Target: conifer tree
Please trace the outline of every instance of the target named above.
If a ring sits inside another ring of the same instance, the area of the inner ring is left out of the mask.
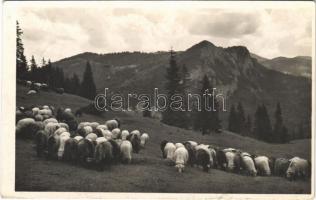
[[[38,81],[38,71],[37,69],[38,67],[35,60],[34,56],[32,55],[30,62],[30,77],[32,81]]]
[[[184,99],[185,87],[183,83],[181,72],[176,60],[176,56],[174,51],[171,50],[170,55],[169,67],[167,67],[167,72],[166,77],[167,81],[165,86],[167,93],[166,111],[162,112],[163,116],[162,121],[163,123],[183,128],[187,128],[188,126],[188,119],[185,113],[185,111],[175,110],[171,108],[170,104],[171,96],[175,94],[179,94],[180,96],[181,94]]]
[[[233,105],[231,105],[229,117],[228,122],[228,130],[234,132],[238,131],[237,130],[237,115],[234,103]]]
[[[18,21],[16,21],[16,77],[19,79],[26,79],[27,77],[28,71],[28,67],[26,58],[24,54],[24,48],[22,40],[22,36],[23,32],[20,27]]]
[[[83,75],[83,80],[81,84],[80,91],[80,95],[86,98],[93,100],[95,98],[96,94],[96,88],[93,77],[91,66],[89,62],[89,60],[86,65],[86,67],[85,71]]]
[[[250,136],[252,135],[252,125],[251,116],[248,114],[245,125],[245,135]]]
[[[259,105],[255,114],[254,132],[256,136],[259,140],[262,140],[267,142],[271,142],[273,138],[272,131],[272,129],[270,119],[265,105],[263,103],[260,107]]]
[[[207,90],[208,90],[210,94],[213,89],[207,76],[208,75],[205,75],[202,82],[201,97],[201,111],[197,113],[197,117],[195,123],[195,127],[202,132],[203,135],[208,134],[209,134],[213,131],[214,132],[218,132],[221,127],[218,112],[218,103],[215,98],[203,96],[204,93],[205,95]],[[214,104],[214,108],[213,105],[213,99],[215,100]],[[211,109],[212,110],[208,110],[206,109]]]
[[[289,141],[288,132],[287,134],[287,129],[284,125],[283,123],[281,107],[279,102],[278,102],[276,107],[275,116],[275,122],[273,130],[273,142],[280,143],[284,143]]]
[[[245,129],[245,124],[246,122],[244,110],[241,102],[239,102],[237,106],[237,119],[236,130],[237,128],[236,132],[242,135],[244,135]]]

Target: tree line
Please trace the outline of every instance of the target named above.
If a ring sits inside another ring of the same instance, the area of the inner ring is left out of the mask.
[[[171,96],[175,94],[179,94],[183,96],[187,96],[188,92],[188,85],[190,80],[188,71],[186,65],[179,66],[177,62],[175,52],[171,50],[170,55],[169,65],[166,69],[166,80],[165,89],[166,89],[168,98],[166,110],[162,114],[162,122],[169,125],[175,126],[186,129],[191,128],[195,130],[200,131],[203,135],[207,134],[211,134],[213,132],[219,132],[221,126],[221,122],[219,116],[218,103],[216,99],[210,98],[210,99],[201,98],[200,106],[200,110],[198,111],[196,106],[194,111],[176,111],[170,108],[170,103]],[[210,80],[206,74],[200,82],[200,96],[202,97],[206,90],[212,91],[213,87]],[[213,111],[208,111],[205,106],[208,100],[209,100],[208,105],[215,105]],[[189,102],[183,102],[184,104]],[[186,107],[186,105],[183,106]]]
[[[63,72],[62,68],[55,66],[54,68],[50,60],[46,61],[43,57],[41,64],[37,64],[37,63],[33,55],[30,60],[30,64],[28,64],[26,57],[24,54],[24,47],[22,39],[23,32],[19,25],[18,20],[16,23],[16,58],[16,76],[17,80],[29,80],[34,82],[45,83],[52,89],[57,88],[64,88],[65,92],[81,96],[90,99],[94,99],[96,95],[96,87],[94,81],[90,62],[87,61],[85,70],[81,82],[77,74],[75,73],[70,77],[66,77]]]
[[[286,127],[283,122],[281,107],[279,101],[276,105],[276,109],[274,114],[275,120],[274,124],[271,123],[269,115],[266,108],[265,104],[258,105],[256,111],[254,115],[254,120],[252,123],[252,118],[248,113],[247,118],[243,107],[242,102],[239,102],[236,109],[234,104],[231,106],[228,121],[228,130],[239,134],[243,136],[247,136],[257,138],[257,139],[272,143],[286,143],[290,141],[290,136]]]
[[[242,103],[240,102],[236,105],[231,105],[228,121],[228,130],[244,136],[252,137],[270,143],[288,143],[291,139],[303,138],[303,129],[302,125],[299,126],[298,135],[296,138],[292,138],[288,130],[283,121],[281,106],[279,102],[277,102],[274,114],[274,124],[271,123],[265,104],[258,105],[254,117],[254,121],[252,121],[251,115],[245,113]],[[175,111],[170,108],[169,103],[171,102],[167,102],[167,110],[162,113],[162,122],[169,125],[187,129],[193,129],[199,131],[203,134],[219,133],[222,126],[219,114],[219,104],[216,98],[211,98],[209,103],[215,105],[215,109],[213,111],[209,111],[203,106],[201,106],[201,111],[194,110],[190,112],[188,111]],[[168,95],[168,100],[174,94],[181,94],[186,97],[189,82],[190,80],[187,69],[185,65],[179,65],[177,62],[175,51],[170,51],[170,56],[169,65],[166,69],[166,83],[165,88]],[[212,81],[206,74],[200,82],[200,96],[202,96],[206,90],[212,91],[213,86]],[[200,104],[205,106],[205,99],[201,98]],[[144,116],[149,116],[149,112],[144,112]]]

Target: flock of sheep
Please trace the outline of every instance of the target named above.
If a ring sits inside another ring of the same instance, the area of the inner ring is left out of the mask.
[[[44,91],[50,91],[52,90],[56,92],[56,93],[63,94],[64,92],[64,88],[51,88],[48,84],[44,83],[41,83],[28,80],[18,80],[18,83],[23,85],[29,88],[27,95],[31,95],[39,93],[41,90]]]
[[[55,107],[45,105],[40,107],[27,108],[21,107],[17,109],[16,114],[17,123],[16,130],[17,137],[28,138],[33,138],[35,141],[37,154],[39,157],[44,156],[48,158],[62,160],[81,164],[85,166],[93,166],[98,169],[102,170],[111,164],[120,162],[125,163],[131,163],[132,159],[132,153],[138,153],[146,144],[150,136],[146,133],[141,133],[137,129],[130,132],[127,130],[120,130],[120,121],[117,119],[109,120],[102,124],[95,122],[82,122],[78,124],[70,108],[62,109],[60,107],[55,115]]]
[[[144,148],[149,139],[149,135],[136,130],[130,132],[127,130],[120,130],[120,120],[116,119],[109,120],[102,124],[95,122],[82,122],[78,123],[70,108],[59,108],[56,112],[53,106],[44,106],[29,108],[19,107],[16,111],[16,131],[17,137],[32,138],[35,140],[37,156],[46,156],[46,158],[62,160],[81,164],[85,166],[93,166],[101,170],[114,163],[131,163],[133,153],[138,153],[142,147]],[[183,143],[174,143],[164,140],[160,146],[163,158],[171,162],[179,172],[183,172],[186,165],[202,167],[207,172],[211,168],[216,168],[227,171],[239,173],[245,173],[252,176],[260,175],[265,176],[275,175],[280,176],[284,176],[291,180],[299,178],[309,178],[311,169],[310,162],[304,159],[297,157],[291,159],[281,158],[271,158],[261,155],[259,156],[250,154],[234,148],[227,148],[221,149],[211,145],[199,144],[194,141],[187,141]]]
[[[216,168],[231,172],[241,173],[245,173],[252,176],[260,175],[265,176],[275,175],[280,176],[284,176],[290,180],[294,180],[298,178],[302,178],[305,179],[309,177],[311,168],[310,162],[302,158],[294,157],[292,159],[280,158],[269,158],[266,156],[261,155],[259,156],[250,154],[234,148],[226,148],[222,149],[210,145],[200,144],[194,141],[187,141],[183,143],[174,143],[163,140],[160,145],[163,158],[170,161],[181,174],[187,164],[192,166],[199,166],[203,168],[203,171],[208,172],[210,168]]]

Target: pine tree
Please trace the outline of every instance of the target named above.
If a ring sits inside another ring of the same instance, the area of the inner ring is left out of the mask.
[[[71,93],[75,94],[79,94],[80,82],[80,81],[76,73],[74,73],[73,76],[70,81],[71,81],[71,84],[73,88],[72,87],[72,91]]]
[[[162,123],[163,121],[163,123],[183,128],[187,128],[188,126],[188,119],[184,111],[176,111],[171,109],[170,104],[170,100],[172,95],[177,94],[183,95],[184,99],[185,87],[183,83],[181,72],[177,64],[175,52],[171,50],[170,55],[169,67],[167,67],[167,72],[166,77],[167,81],[165,87],[167,91],[167,98],[166,109],[163,113]]]
[[[237,114],[235,109],[235,105],[233,105],[235,104],[231,105],[229,117],[228,122],[228,130],[233,132],[237,132],[237,122],[238,122],[237,118]]]
[[[262,140],[267,142],[271,142],[273,138],[272,129],[270,119],[265,105],[263,103],[260,107],[259,105],[255,114],[254,132],[256,136],[259,140]]]
[[[252,123],[251,116],[248,114],[245,125],[245,135],[250,136],[252,135]]]
[[[38,81],[38,71],[37,69],[38,67],[35,60],[34,56],[32,55],[30,62],[30,77],[32,81]]]
[[[278,101],[275,113],[275,122],[273,130],[273,142],[280,143],[284,143],[289,141],[289,138],[287,129],[284,125],[283,123],[281,107],[279,102]]]
[[[42,61],[42,62],[41,66],[44,67],[47,65],[46,61],[43,56]]]
[[[93,100],[95,98],[96,94],[96,87],[94,81],[92,72],[90,62],[89,64],[89,60],[86,65],[86,67],[85,71],[83,75],[83,80],[81,84],[80,91],[80,95],[86,98]]]
[[[237,125],[236,123],[237,127],[235,128],[237,128],[236,132],[242,135],[246,134],[244,133],[245,129],[245,124],[246,122],[244,110],[242,105],[240,101],[237,106]]]
[[[52,64],[49,58],[46,70],[46,76],[45,76],[47,81],[46,82],[49,86],[50,88],[54,88],[54,81],[53,77],[54,73],[54,68],[53,70]]]
[[[195,127],[202,132],[203,135],[208,134],[213,131],[218,132],[221,127],[219,118],[218,113],[218,103],[215,98],[210,97],[206,98],[202,94],[206,94],[207,89],[210,93],[213,89],[213,87],[212,87],[208,78],[207,75],[205,75],[202,82],[201,97],[201,110],[202,111],[198,112],[195,124]],[[207,104],[212,107],[210,108],[213,110],[207,110],[206,106]],[[213,106],[213,99],[215,100],[214,105],[214,109]]]
[[[28,67],[26,58],[24,54],[24,48],[23,43],[21,37],[23,33],[20,27],[19,28],[19,23],[20,22],[16,21],[16,59],[16,77],[19,79],[27,79]]]

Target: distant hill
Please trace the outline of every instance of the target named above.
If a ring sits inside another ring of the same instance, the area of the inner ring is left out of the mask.
[[[282,72],[282,73],[289,74],[297,76],[302,76],[306,77],[311,78],[312,72],[312,61],[311,57],[307,56],[299,56],[291,58],[283,57],[278,57],[271,59],[267,59],[259,56],[255,54],[251,54],[252,57],[257,59],[257,61],[266,67],[270,69],[271,69]]]
[[[206,73],[212,80],[213,84],[218,90],[227,95],[227,110],[231,104],[241,101],[244,104],[246,113],[253,116],[258,104],[263,103],[267,105],[272,122],[274,119],[274,112],[277,102],[280,101],[285,122],[289,127],[291,132],[302,122],[308,134],[310,130],[311,98],[311,80],[305,77],[295,76],[279,72],[274,69],[272,70],[262,65],[258,59],[253,58],[247,48],[242,46],[237,46],[226,48],[218,47],[208,41],[203,41],[182,52],[177,52],[177,61],[180,66],[186,65],[190,75],[189,90],[191,92],[199,91],[202,78]],[[143,93],[152,94],[155,87],[162,92],[164,91],[166,68],[169,64],[169,52],[146,53],[136,52],[124,52],[122,53],[103,54],[87,53],[79,54],[53,63],[54,66],[62,67],[66,76],[70,76],[75,73],[81,78],[85,68],[87,60],[91,62],[94,78],[97,86],[98,92],[103,92],[106,86],[110,91],[124,93]],[[228,112],[223,112],[221,117],[224,125],[226,127]]]

